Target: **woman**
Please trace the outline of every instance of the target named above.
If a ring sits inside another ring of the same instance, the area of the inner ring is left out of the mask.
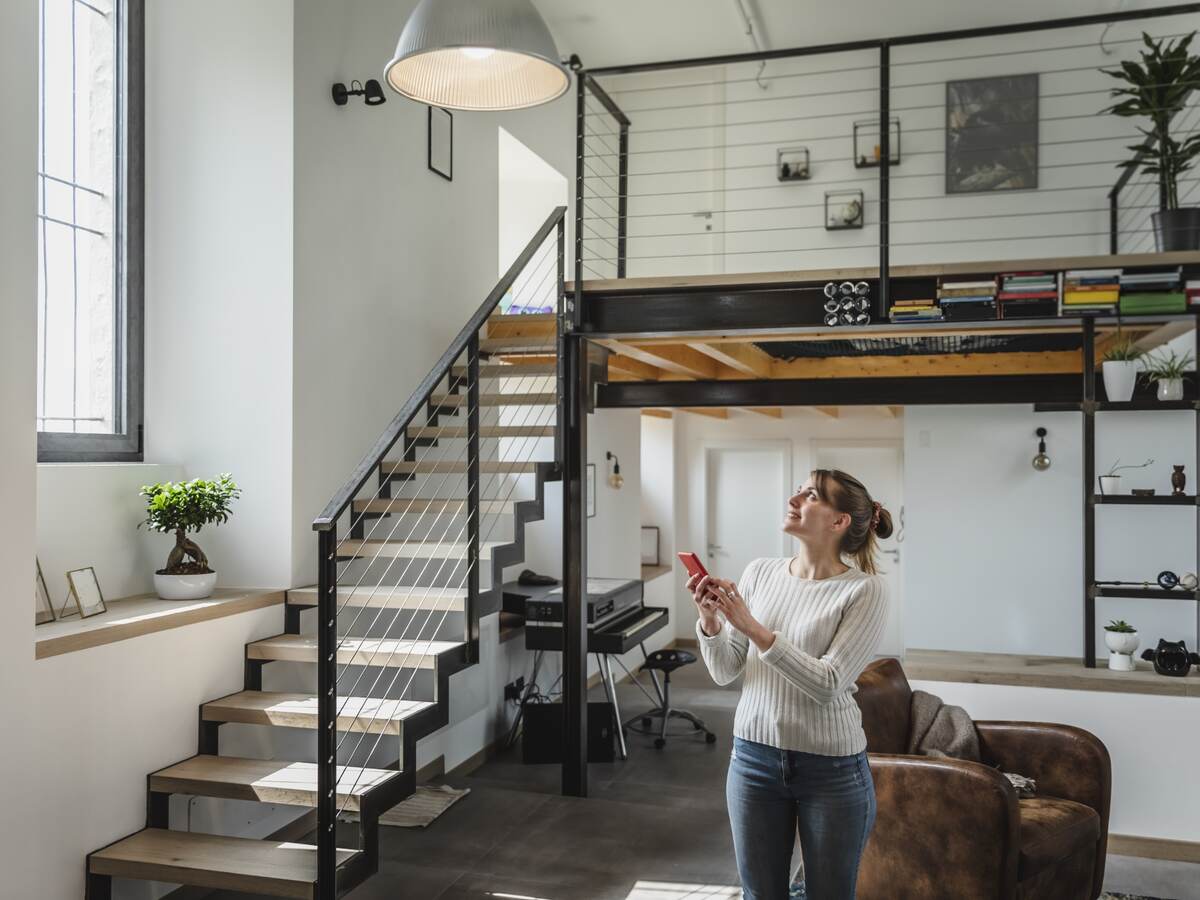
[[[853,900],[860,858],[875,817],[876,805],[860,714],[854,697],[855,681],[876,651],[887,619],[884,586],[875,568],[876,539],[892,534],[891,517],[858,480],[840,471],[817,469],[790,500],[781,530],[799,540],[799,552],[792,558],[762,558],[751,561],[738,584],[711,576],[694,576],[687,582],[699,611],[697,633],[702,657],[716,683],[725,684],[746,673],[734,725],[734,746],[727,778],[727,801],[744,900],[786,900],[794,834],[800,837],[808,900]]]

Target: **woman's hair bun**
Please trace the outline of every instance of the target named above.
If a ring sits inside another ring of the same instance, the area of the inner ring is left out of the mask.
[[[891,536],[893,532],[893,524],[891,515],[886,508],[880,507],[878,514],[878,519],[874,526],[874,533],[881,539],[885,539]]]

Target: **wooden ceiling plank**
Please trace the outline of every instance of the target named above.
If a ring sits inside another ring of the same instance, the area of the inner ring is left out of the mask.
[[[771,378],[774,359],[767,353],[751,343],[736,343],[710,344],[702,342],[688,343],[691,348],[712,358],[723,365],[736,370],[741,373],[756,378]]]
[[[632,345],[620,340],[610,339],[599,339],[597,343],[622,356],[628,357],[659,369],[699,379],[716,379],[720,373],[717,361],[684,345],[657,345],[650,349]]]
[[[643,408],[640,413],[644,416],[657,418],[670,419],[674,416],[671,410],[654,408]]]
[[[840,409],[835,406],[810,406],[812,407],[802,407],[826,418],[837,419],[840,417]]]
[[[610,372],[618,372],[632,380],[639,380],[644,381],[661,379],[664,374],[662,370],[654,366],[628,356],[621,355],[614,352],[608,356],[608,365]]]
[[[728,408],[708,407],[693,408],[691,407],[679,407],[680,411],[713,418],[722,419],[728,419]]]
[[[777,419],[782,419],[783,412],[781,407],[744,407],[746,411],[760,415]]]
[[[1073,374],[1081,372],[1081,358],[1078,350],[1065,351],[1038,351],[1003,353],[947,354],[810,358],[777,361],[773,369],[775,379],[798,378],[849,378],[975,375]]]

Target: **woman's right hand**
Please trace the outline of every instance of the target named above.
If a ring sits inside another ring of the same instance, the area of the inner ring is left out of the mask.
[[[712,582],[711,575],[694,575],[689,578],[686,587],[692,594],[693,600],[697,607],[702,629],[709,636],[715,636],[721,628],[721,621],[718,614],[716,605],[710,593]]]

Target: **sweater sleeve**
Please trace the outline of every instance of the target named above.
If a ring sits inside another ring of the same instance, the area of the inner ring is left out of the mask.
[[[836,632],[825,654],[818,658],[801,651],[778,631],[774,632],[775,640],[767,650],[759,654],[761,660],[806,694],[819,702],[828,703],[850,688],[872,658],[881,639],[886,619],[886,596],[882,580],[876,577],[863,578],[855,589]]]
[[[749,639],[722,619],[721,627],[716,635],[708,636],[702,631],[700,619],[697,619],[695,629],[702,659],[717,685],[725,685],[734,681],[744,671],[749,645]],[[753,560],[746,568],[738,582],[738,590],[749,604],[760,560]]]

